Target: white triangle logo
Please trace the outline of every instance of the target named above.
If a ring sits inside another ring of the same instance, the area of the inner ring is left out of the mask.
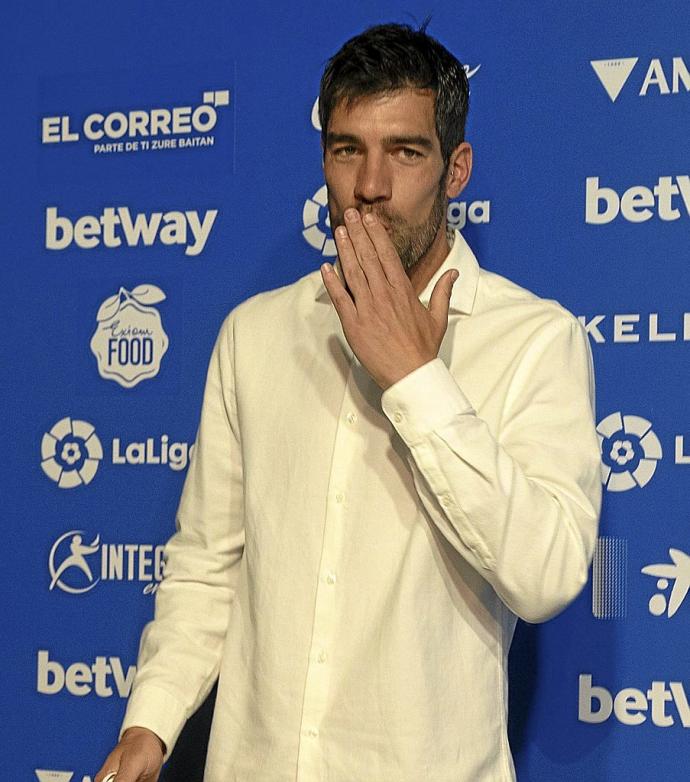
[[[604,60],[597,60],[589,61],[592,67],[613,103],[616,100],[639,58],[634,58],[624,58]]]
[[[39,782],[70,782],[74,772],[66,771],[49,770],[41,769],[35,769],[36,776]]]

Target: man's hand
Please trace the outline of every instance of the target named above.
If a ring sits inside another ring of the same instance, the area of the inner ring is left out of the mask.
[[[125,782],[157,782],[163,762],[165,750],[164,744],[156,734],[144,727],[133,727],[126,730],[117,746],[108,756],[101,769],[95,777],[94,782]],[[109,777],[115,772],[115,778]]]
[[[341,267],[349,292],[330,264],[322,266],[322,278],[342,324],[345,336],[354,353],[378,385],[384,390],[420,366],[437,357],[440,345],[447,328],[450,294],[457,275],[457,270],[450,270],[437,281],[431,296],[428,309],[421,304],[406,274],[393,244],[384,227],[375,215],[368,213],[361,219],[357,210],[352,208],[345,211],[346,225],[336,228],[335,235]]]

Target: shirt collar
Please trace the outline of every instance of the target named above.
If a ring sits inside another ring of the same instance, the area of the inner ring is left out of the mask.
[[[449,309],[450,313],[470,315],[473,309],[479,278],[479,265],[471,249],[459,231],[455,230],[455,240],[453,246],[442,264],[432,277],[418,299],[427,307],[434,287],[439,278],[447,271],[452,268],[458,269],[459,277],[452,290]],[[329,300],[328,294],[320,278],[315,294],[315,300]]]

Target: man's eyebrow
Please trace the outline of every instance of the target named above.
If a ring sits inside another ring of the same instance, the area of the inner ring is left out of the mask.
[[[357,144],[361,143],[361,139],[357,135],[342,133],[333,133],[329,132],[326,136],[326,146],[339,143],[346,143]]]
[[[385,146],[399,146],[403,145],[418,146],[428,150],[433,150],[433,143],[431,139],[422,135],[404,135],[400,136],[389,136],[382,140]]]
[[[382,141],[384,146],[417,146],[430,151],[433,150],[433,143],[430,138],[422,135],[397,135],[385,137]],[[350,144],[362,144],[361,138],[353,134],[341,133],[332,133],[328,132],[326,138],[326,146],[343,143]]]

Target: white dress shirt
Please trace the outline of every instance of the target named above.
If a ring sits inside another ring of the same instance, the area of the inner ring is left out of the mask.
[[[451,266],[460,270],[451,298],[449,325],[438,358],[412,372],[382,394],[350,350],[318,271],[285,288],[256,296],[237,307],[224,322],[211,359],[196,447],[179,507],[178,531],[168,543],[165,577],[157,595],[155,619],[144,631],[135,683],[123,727],[142,724],[157,733],[171,750],[182,726],[220,676],[205,775],[207,782],[492,782],[516,779],[507,738],[507,655],[517,616],[531,622],[545,621],[564,608],[584,587],[595,542],[601,493],[598,444],[593,421],[593,377],[588,340],[578,322],[556,302],[542,300],[498,275],[481,270],[463,237],[457,232],[453,249],[420,298],[426,304],[436,280]]]

